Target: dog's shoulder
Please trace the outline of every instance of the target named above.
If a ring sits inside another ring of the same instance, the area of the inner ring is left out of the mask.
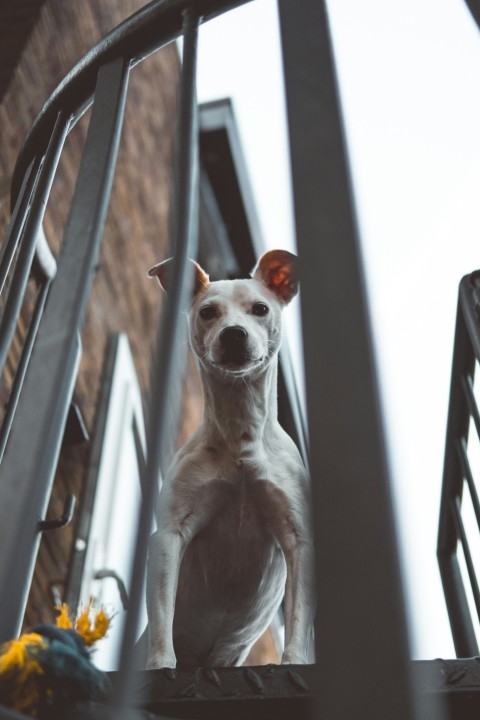
[[[174,492],[181,492],[183,488],[199,488],[211,477],[217,473],[216,462],[216,450],[209,447],[200,427],[176,453],[167,472],[162,490],[170,489]]]
[[[281,475],[293,476],[295,481],[298,479],[303,482],[308,482],[308,475],[301,455],[295,443],[278,422],[274,431],[268,439],[266,443],[266,451],[271,463],[284,471]]]

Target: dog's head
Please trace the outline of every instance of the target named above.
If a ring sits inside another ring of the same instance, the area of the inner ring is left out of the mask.
[[[251,279],[225,280],[210,282],[208,276],[198,264],[194,263],[194,284],[192,303],[189,315],[190,339],[191,345],[200,363],[207,372],[220,373],[235,376],[252,374],[268,365],[278,352],[281,338],[281,310],[297,294],[298,286],[296,275],[296,257],[287,251],[275,250],[266,253],[261,257],[253,271]],[[169,259],[149,269],[149,276],[157,277],[163,289],[168,290]]]

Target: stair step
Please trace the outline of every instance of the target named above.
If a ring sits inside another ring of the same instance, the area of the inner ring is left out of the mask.
[[[274,717],[278,720],[309,717],[314,707],[321,683],[315,665],[268,665],[255,667],[171,669],[136,672],[137,702],[138,706],[152,713],[177,718],[194,718],[198,720],[236,720],[242,718],[253,720],[257,718]],[[456,660],[412,661],[412,679],[415,690],[427,700],[433,696],[445,702],[455,720],[477,720],[480,716],[480,657]],[[116,673],[111,673],[112,679],[115,683]],[[372,681],[372,693],[376,684]]]

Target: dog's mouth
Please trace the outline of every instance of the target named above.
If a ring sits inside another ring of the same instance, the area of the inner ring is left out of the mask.
[[[258,342],[253,342],[245,328],[239,325],[229,325],[219,331],[214,341],[210,345],[209,350],[204,358],[211,366],[220,372],[230,375],[247,375],[263,364],[266,357],[262,352],[262,345]]]
[[[221,356],[219,360],[213,362],[213,365],[222,369],[230,374],[242,374],[248,372],[259,365],[263,362],[263,356],[259,357],[252,357],[248,352],[237,350],[239,351],[225,351]]]
[[[225,366],[241,367],[250,362],[251,358],[249,353],[242,346],[237,348],[227,349],[223,351],[220,360],[220,365]]]

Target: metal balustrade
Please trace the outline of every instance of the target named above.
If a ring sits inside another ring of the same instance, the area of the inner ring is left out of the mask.
[[[477,523],[480,531],[480,504],[468,457],[467,446],[471,419],[476,432],[480,438],[480,415],[473,391],[473,383],[476,364],[480,359],[480,277],[478,271],[463,278],[460,284],[456,324],[445,454],[437,553],[454,643],[457,657],[479,656],[479,648],[457,552],[459,542],[463,553],[475,609],[480,619],[480,591],[474,559],[471,552],[467,534],[462,517],[462,499],[465,483],[470,495]],[[480,30],[480,3],[476,0],[466,0],[466,5]]]
[[[480,438],[480,415],[473,391],[473,383],[476,364],[480,359],[480,278],[478,270],[463,278],[460,284],[455,333],[442,491],[437,549],[437,553],[455,648],[458,657],[479,656],[479,648],[458,558],[457,551],[459,541],[463,552],[476,611],[480,619],[480,592],[475,567],[461,513],[463,490],[466,482],[480,531],[480,504],[467,453],[470,420],[472,420],[476,433]],[[474,21],[480,30],[480,4],[478,0],[465,0]]]
[[[414,712],[407,665],[406,627],[385,458],[361,262],[326,7],[320,0],[279,1],[297,234],[301,266],[303,324],[305,340],[307,393],[317,561],[318,605],[316,641],[317,717],[407,720]],[[20,626],[38,545],[37,521],[46,510],[79,358],[79,338],[101,240],[115,166],[129,74],[138,62],[183,33],[184,39],[176,180],[172,284],[159,334],[147,434],[147,454],[128,616],[120,660],[120,675],[112,713],[128,713],[135,681],[132,671],[132,649],[140,604],[148,537],[162,456],[166,408],[173,402],[170,389],[181,338],[176,320],[188,298],[188,257],[195,254],[195,208],[198,179],[195,80],[197,25],[240,4],[240,0],[154,0],[99,42],[66,77],[39,113],[19,156],[12,183],[13,220],[0,257],[0,281],[13,272],[0,326],[0,358],[6,358],[32,263],[42,261],[40,252],[42,215],[66,133],[91,104],[92,116],[64,237],[62,253],[56,273],[46,262],[30,334],[0,447],[6,447],[1,468],[0,501],[0,641],[11,637]],[[13,716],[0,708],[0,718]]]
[[[480,359],[480,274],[476,272],[463,278],[460,284],[455,336],[446,444],[437,554],[457,657],[467,657],[479,655],[479,649],[457,553],[459,542],[462,548],[476,611],[480,619],[480,593],[475,566],[462,516],[462,497],[466,486],[470,495],[477,523],[480,530],[480,503],[468,456],[468,441],[471,424],[480,439],[480,416],[473,389],[474,376],[476,364]]]

